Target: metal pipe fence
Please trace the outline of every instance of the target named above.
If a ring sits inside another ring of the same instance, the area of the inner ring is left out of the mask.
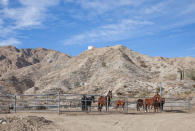
[[[6,96],[0,96],[0,111],[4,109],[8,109],[11,112],[55,112],[59,114],[65,112],[99,112],[98,109],[98,99],[101,95],[90,95],[86,94],[87,97],[94,96],[95,99],[93,103],[91,100],[82,100],[83,94],[62,94],[58,93],[56,94],[50,94],[28,95],[22,95],[10,96],[12,95]],[[142,107],[140,111],[137,111],[137,100],[140,99],[144,99],[149,97],[113,97],[110,102],[111,103],[108,103],[108,99],[107,97],[106,105],[104,105],[101,112],[122,113],[142,113],[145,111]],[[191,99],[177,98],[165,98],[165,103],[163,107],[164,112],[165,111],[178,111],[189,112],[191,108]],[[120,104],[118,108],[116,102],[121,101],[125,102],[125,103],[124,107],[120,106]],[[91,105],[88,105],[88,102],[91,102]]]

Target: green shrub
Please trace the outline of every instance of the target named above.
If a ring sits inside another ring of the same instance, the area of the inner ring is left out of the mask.
[[[106,63],[104,62],[102,62],[102,67],[106,67]]]
[[[143,92],[138,96],[142,97],[146,97],[147,96],[147,92]]]

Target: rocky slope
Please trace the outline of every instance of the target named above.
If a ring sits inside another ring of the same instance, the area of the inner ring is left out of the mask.
[[[40,78],[46,74],[50,73],[51,71],[56,70],[59,68],[57,67],[63,66],[71,57],[65,54],[56,51],[38,48],[36,49],[22,49],[20,50],[12,46],[8,46],[4,47],[0,47],[0,57],[4,59],[0,59],[0,67],[1,65],[0,72],[0,91],[3,92],[15,94],[13,93],[18,93],[20,94],[29,89],[33,88],[35,84]]]
[[[4,47],[0,47],[0,64],[2,68],[0,70],[0,88],[1,92],[12,93],[24,93],[28,94],[37,93],[48,93],[60,91],[64,93],[79,93],[102,94],[106,93],[109,90],[113,90],[114,95],[144,96],[145,95],[154,92],[159,86],[160,81],[162,81],[164,94],[171,95],[194,95],[195,85],[194,77],[195,73],[195,58],[190,57],[182,58],[172,58],[170,59],[162,57],[151,57],[137,53],[121,45],[111,47],[99,48],[88,50],[75,57],[72,57],[55,51],[43,49],[23,49],[19,50],[12,46]]]

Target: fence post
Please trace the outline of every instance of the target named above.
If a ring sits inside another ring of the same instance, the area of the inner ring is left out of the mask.
[[[126,97],[126,103],[127,111],[126,109],[127,112],[125,113],[128,113],[128,97]]]
[[[16,94],[14,97],[14,111],[16,114]]]
[[[48,106],[48,95],[46,95],[46,103]]]
[[[60,92],[58,92],[58,114],[60,114]]]
[[[106,110],[108,113],[109,109],[109,104],[108,106],[109,102],[108,104],[109,100],[109,99],[110,98],[106,97],[107,101],[106,102]]]
[[[84,100],[85,104],[85,112],[87,112],[87,107],[88,109],[87,104],[87,98],[86,96]]]
[[[190,112],[191,107],[190,98],[189,96],[188,101],[188,112]]]

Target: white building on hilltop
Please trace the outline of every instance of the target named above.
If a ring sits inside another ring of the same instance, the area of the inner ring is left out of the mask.
[[[88,50],[94,49],[96,47],[92,46],[88,46]]]

